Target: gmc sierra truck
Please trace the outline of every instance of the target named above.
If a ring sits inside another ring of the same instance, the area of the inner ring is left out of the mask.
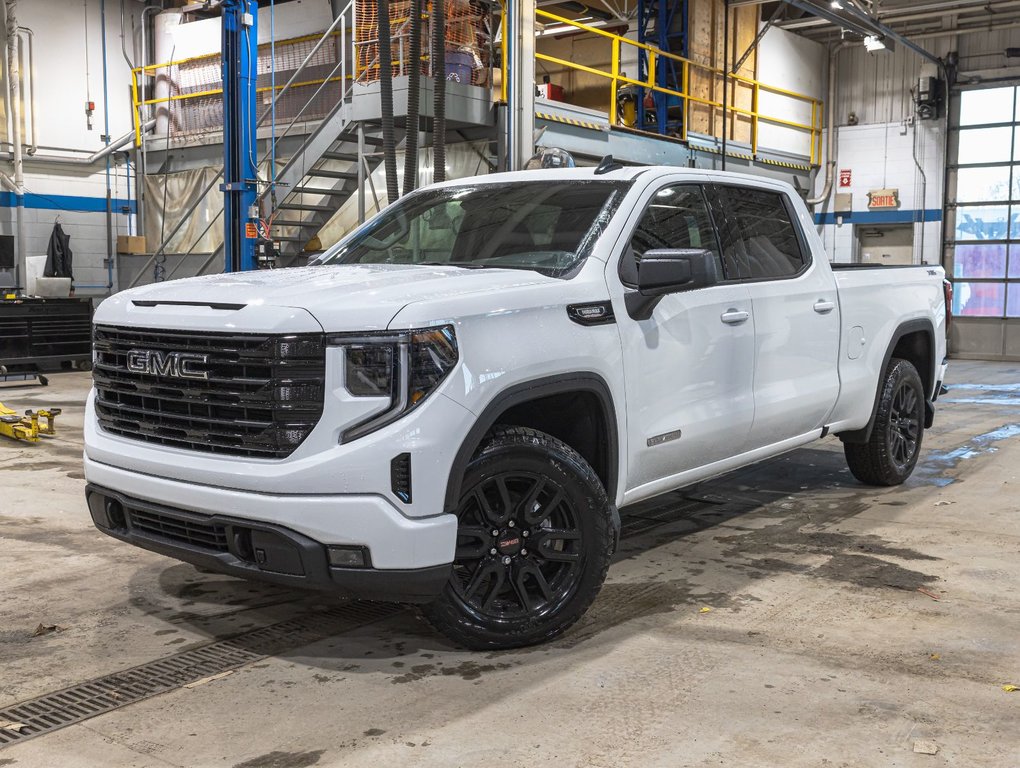
[[[97,528],[113,537],[214,571],[352,597],[420,603],[433,626],[469,648],[505,648],[542,642],[563,632],[589,608],[604,580],[620,531],[619,509],[832,435],[840,437],[853,476],[872,486],[903,483],[915,466],[945,372],[947,303],[941,267],[832,268],[804,203],[789,185],[757,177],[668,167],[623,168],[606,163],[599,167],[500,174],[433,185],[404,196],[305,268],[205,276],[119,292],[98,307],[94,328],[94,382],[85,421],[87,502]]]

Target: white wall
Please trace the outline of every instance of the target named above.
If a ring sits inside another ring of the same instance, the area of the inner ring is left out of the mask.
[[[37,157],[84,157],[104,147],[102,26],[99,0],[86,4],[61,0],[20,0],[17,11],[19,25],[31,29],[35,39],[34,62],[30,65],[27,49],[22,50],[23,142],[30,143],[33,124],[36,132]],[[103,262],[107,255],[105,162],[88,167],[50,164],[25,156],[25,255],[44,254],[56,218],[71,237],[77,285],[98,287],[81,289],[81,294],[106,293],[107,271]],[[107,59],[109,91],[110,134],[115,139],[133,130],[129,66],[121,51],[120,0],[106,0]],[[119,212],[122,205],[130,205],[127,175],[122,153],[117,156],[111,176],[112,195],[114,199],[113,235],[129,233],[132,217]],[[136,56],[131,22],[138,28],[142,2],[126,0],[126,45],[129,55]],[[15,234],[14,195],[4,194],[0,211],[0,233]],[[0,128],[8,151],[12,128],[4,83],[4,111]],[[88,130],[85,108],[88,98],[96,103],[93,131]],[[4,160],[0,166],[6,173],[13,173],[11,162]],[[34,116],[29,86],[34,84]],[[86,39],[88,46],[88,65],[86,69]]]
[[[912,126],[904,122],[839,127],[837,131],[837,154],[836,177],[830,202],[815,209],[823,218],[821,233],[831,259],[841,262],[851,261],[854,254],[855,240],[854,227],[888,223],[909,223],[921,218],[919,211],[925,210],[922,247],[922,223],[914,223],[914,262],[939,263],[943,164],[943,129],[941,121],[918,121]],[[867,193],[872,190],[894,188],[899,190],[900,207],[895,211],[869,211]],[[840,222],[834,220],[839,214],[832,213],[835,193],[852,193],[853,211]],[[838,173],[841,169],[851,170],[852,185],[848,188],[839,188]],[[925,184],[914,160],[915,132],[918,161],[927,179]],[[821,192],[825,174],[821,171],[816,180],[816,193]]]
[[[761,82],[823,100],[825,99],[827,55],[825,46],[773,26],[766,33],[759,44],[758,55],[758,77]],[[760,120],[759,125],[759,146],[763,149],[805,154],[808,147],[808,132]],[[810,125],[812,116],[811,104],[761,89],[759,100],[759,112],[791,121]]]
[[[276,7],[274,26],[277,40],[299,37],[325,31],[333,21],[329,0],[293,0]],[[221,18],[215,17],[182,24],[174,28],[172,34],[173,39],[167,50],[175,49],[174,60],[218,53],[221,48]],[[258,20],[258,44],[271,42],[271,22],[270,7],[259,9]]]

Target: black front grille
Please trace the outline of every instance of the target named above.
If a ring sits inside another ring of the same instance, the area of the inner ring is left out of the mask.
[[[131,529],[137,532],[207,550],[222,552],[228,552],[226,529],[220,525],[213,525],[194,517],[179,517],[147,510],[129,509],[127,515]]]
[[[283,458],[291,454],[309,434],[322,416],[325,372],[324,338],[319,334],[277,335],[205,333],[98,326],[94,327],[96,406],[100,425],[105,431],[132,439],[203,452],[248,457]],[[167,363],[177,352],[191,355],[185,373],[207,375],[207,379],[183,377]],[[147,355],[158,355],[162,364],[153,373],[138,363]],[[133,367],[128,367],[128,355],[133,351]]]

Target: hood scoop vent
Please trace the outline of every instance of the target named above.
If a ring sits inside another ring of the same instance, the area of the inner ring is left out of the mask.
[[[156,300],[132,300],[133,305],[139,307],[174,306],[208,307],[216,310],[233,311],[237,311],[246,307],[246,304],[229,303],[221,302]]]

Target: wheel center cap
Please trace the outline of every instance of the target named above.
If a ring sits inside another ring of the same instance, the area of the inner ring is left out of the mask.
[[[504,529],[500,533],[496,541],[496,547],[501,555],[515,555],[519,553],[523,546],[521,534],[517,529]]]

